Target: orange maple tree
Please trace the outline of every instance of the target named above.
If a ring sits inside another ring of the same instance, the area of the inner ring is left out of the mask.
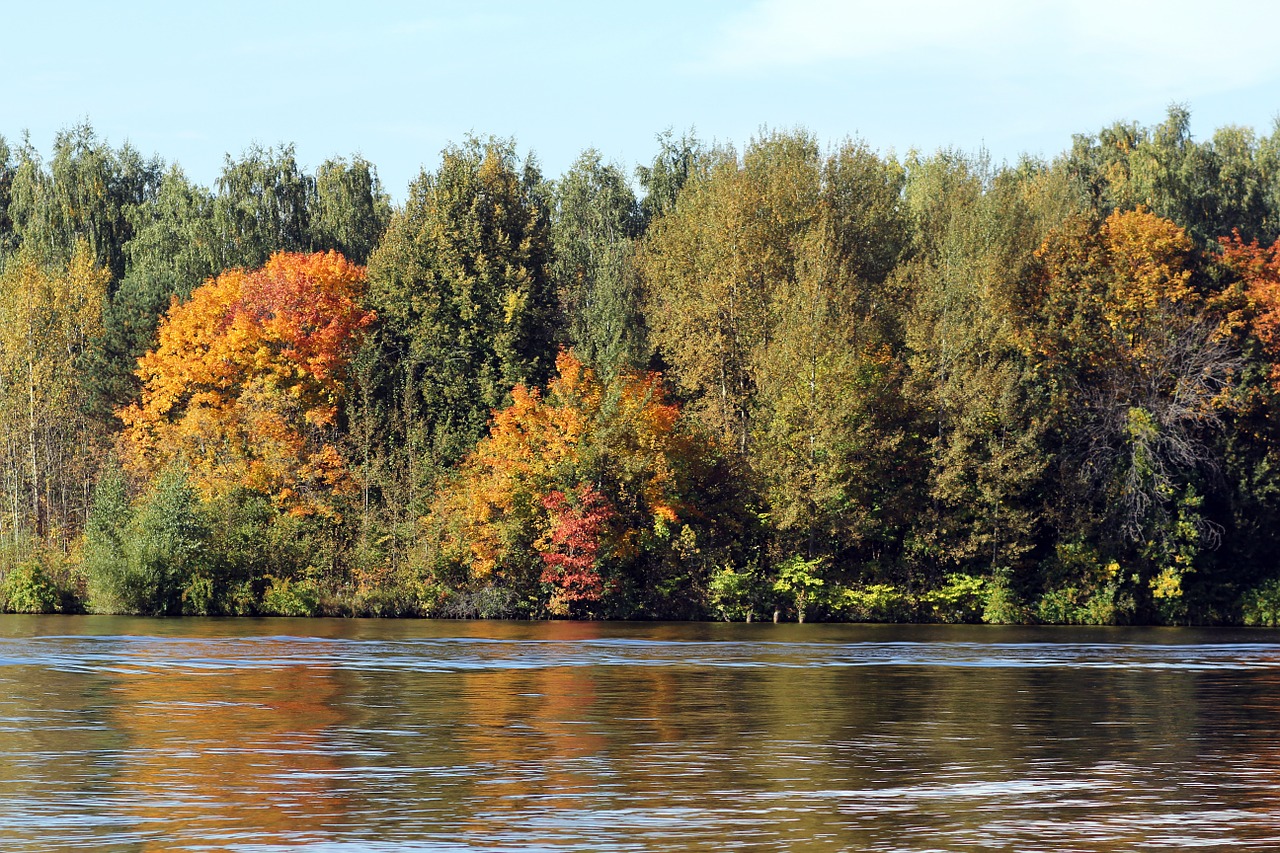
[[[331,512],[330,495],[348,491],[353,485],[337,444],[338,415],[346,389],[346,367],[375,316],[358,304],[365,288],[365,271],[334,252],[307,254],[276,253],[259,271],[229,270],[196,289],[187,303],[173,303],[158,330],[158,346],[139,360],[138,373],[144,384],[141,400],[117,413],[127,426],[122,438],[122,455],[133,472],[146,477],[178,457],[189,467],[193,481],[207,497],[245,488],[269,495],[277,505],[294,513]]]
[[[1246,243],[1236,232],[1231,238],[1221,238],[1224,263],[1240,277],[1244,292],[1244,307],[1236,314],[1246,319],[1248,329],[1254,334],[1272,363],[1270,378],[1273,388],[1280,392],[1280,239],[1268,247],[1260,245],[1256,240]]]

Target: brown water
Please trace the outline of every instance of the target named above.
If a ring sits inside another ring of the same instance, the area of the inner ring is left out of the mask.
[[[135,620],[100,617],[0,617],[0,850],[637,851],[736,850],[819,851],[1084,851],[1280,849],[1280,646],[1271,632],[960,628],[896,626],[606,624],[288,620]]]

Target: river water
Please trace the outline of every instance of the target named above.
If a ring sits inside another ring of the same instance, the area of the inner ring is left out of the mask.
[[[1280,850],[1280,635],[1263,631],[885,626],[549,623],[327,620],[141,620],[106,617],[0,617],[0,851],[695,851]]]

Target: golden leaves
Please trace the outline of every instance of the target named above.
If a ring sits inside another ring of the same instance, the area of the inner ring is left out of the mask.
[[[295,512],[330,511],[329,494],[353,488],[334,442],[339,409],[345,393],[345,368],[374,316],[358,305],[365,288],[364,271],[333,252],[309,254],[275,254],[260,271],[229,270],[195,290],[187,303],[173,304],[160,326],[158,346],[139,360],[138,374],[144,382],[142,400],[117,413],[126,424],[122,454],[133,471],[147,476],[175,457],[185,458],[201,491],[210,496],[245,487],[271,495],[279,505]]]

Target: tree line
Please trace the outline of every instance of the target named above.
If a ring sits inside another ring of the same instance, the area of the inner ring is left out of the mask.
[[[0,598],[9,611],[489,617],[808,619],[1086,623],[1277,623],[1280,605],[1280,137],[1229,126],[1200,141],[1177,106],[1156,126],[1122,123],[1076,137],[1062,155],[1007,164],[952,150],[894,158],[853,139],[826,148],[806,130],[763,131],[742,148],[664,132],[653,161],[629,173],[591,149],[554,180],[509,139],[471,138],[445,149],[395,206],[366,159],[337,157],[308,172],[287,145],[227,157],[214,189],[193,184],[176,165],[107,144],[86,124],[59,133],[48,161],[28,142],[0,147]]]

